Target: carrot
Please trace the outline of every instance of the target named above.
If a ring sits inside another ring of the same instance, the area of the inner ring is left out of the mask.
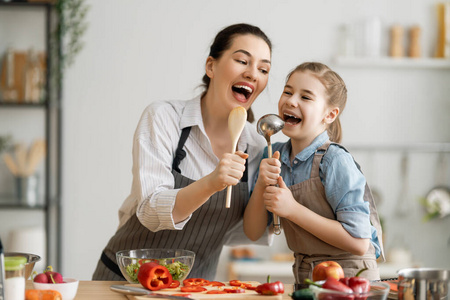
[[[41,290],[29,289],[31,290],[26,290],[25,296],[25,300],[62,300],[61,293],[55,290]]]

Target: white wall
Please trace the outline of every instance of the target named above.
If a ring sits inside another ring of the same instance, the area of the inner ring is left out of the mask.
[[[368,16],[379,15],[384,23],[384,48],[386,52],[387,26],[397,22],[407,26],[418,23],[423,27],[423,45],[426,56],[432,53],[435,41],[434,0],[379,0],[310,1],[300,0],[231,0],[223,1],[199,0],[168,0],[164,1],[136,0],[128,1],[97,0],[88,2],[91,7],[88,16],[89,27],[84,39],[85,47],[65,76],[63,102],[63,216],[62,257],[64,274],[83,279],[90,279],[102,250],[118,225],[117,211],[130,190],[131,180],[131,149],[133,132],[142,111],[150,102],[163,99],[188,99],[197,94],[209,46],[218,29],[236,22],[247,22],[260,26],[273,41],[273,66],[268,87],[255,106],[256,117],[276,111],[276,106],[287,72],[296,65],[306,60],[319,60],[334,66],[331,59],[338,49],[338,27],[345,22],[359,22]],[[349,87],[349,101],[343,116],[344,142],[349,144],[366,143],[381,144],[423,142],[449,142],[449,70],[407,69],[356,69],[335,66]],[[393,212],[399,191],[398,153],[376,154],[376,160],[365,153],[355,153],[370,179],[383,189],[384,201],[380,206],[380,213],[386,218],[388,242],[401,232],[411,248],[416,259],[428,266],[450,266],[450,249],[448,245],[450,218],[425,224],[421,223],[422,210],[415,200],[432,186],[434,161],[426,159],[423,167],[410,176],[409,199],[413,212],[406,218],[397,218]],[[283,245],[269,249],[268,254],[286,250]]]

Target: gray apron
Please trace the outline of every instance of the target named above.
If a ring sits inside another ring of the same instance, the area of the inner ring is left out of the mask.
[[[312,279],[312,270],[318,264],[324,261],[332,260],[338,262],[343,268],[346,277],[354,276],[360,269],[369,268],[360,275],[371,280],[380,279],[375,253],[375,249],[371,243],[366,255],[358,256],[333,246],[321,240],[291,221],[281,218],[281,222],[289,248],[294,252],[295,260],[293,267],[294,278],[297,284],[302,284],[306,278]],[[289,187],[295,199],[301,204],[324,217],[331,219],[336,219],[333,211],[326,198],[324,187],[319,176],[319,167],[323,156],[332,142],[328,141],[317,149],[315,153],[311,170],[311,178],[302,182]],[[365,201],[369,201],[370,207],[370,220],[372,225],[376,228],[381,250],[381,256],[384,258],[381,227],[373,198],[370,189],[366,183],[364,198]]]
[[[182,230],[163,230],[156,232],[152,232],[142,225],[135,214],[120,228],[110,240],[103,252],[93,276],[93,280],[125,280],[117,266],[115,254],[119,250],[158,248],[183,249],[194,251],[196,255],[193,267],[188,278],[204,278],[210,280],[214,280],[220,254],[225,242],[225,234],[242,218],[248,198],[247,167],[243,177],[232,190],[232,204],[230,208],[225,208],[226,196],[226,189],[218,192],[193,213],[191,218]],[[179,163],[184,157],[186,153],[182,149],[190,130],[185,128],[182,133],[174,161],[172,171],[175,181],[175,189],[183,188],[195,181],[181,175],[178,167]]]

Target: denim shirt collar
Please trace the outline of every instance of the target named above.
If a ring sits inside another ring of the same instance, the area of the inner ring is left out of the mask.
[[[326,130],[324,132],[317,136],[309,146],[304,149],[299,153],[295,156],[295,158],[301,161],[305,161],[314,154],[317,149],[326,142],[329,138],[329,137]],[[280,159],[282,162],[288,166],[291,166],[290,158],[290,154],[292,150],[291,138],[283,145],[282,154],[282,155]]]

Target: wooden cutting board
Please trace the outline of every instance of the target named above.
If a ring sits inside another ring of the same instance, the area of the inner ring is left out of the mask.
[[[239,299],[252,300],[256,299],[261,300],[282,300],[282,295],[266,296],[260,295],[253,290],[249,290],[245,289],[245,293],[214,294],[206,294],[206,292],[196,293],[191,293],[191,299],[205,300],[224,299]],[[156,291],[156,293],[172,295],[173,294],[178,294],[182,293],[180,287],[173,289],[165,289]],[[135,296],[127,295],[129,300],[149,300],[144,296]],[[259,285],[261,283],[254,281],[242,281],[245,283],[250,283],[255,286]],[[204,286],[208,290],[218,290],[219,287],[212,287]],[[224,282],[225,286],[221,287],[220,288],[232,288],[227,282]],[[138,287],[142,288],[141,284],[127,284],[130,286]]]

